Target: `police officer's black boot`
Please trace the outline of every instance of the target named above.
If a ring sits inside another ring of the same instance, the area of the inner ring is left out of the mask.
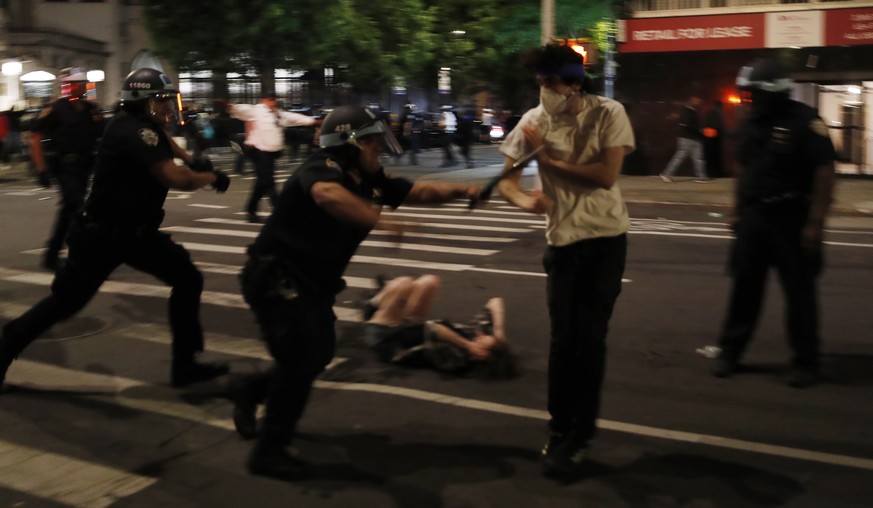
[[[8,335],[0,331],[0,393],[2,393],[6,374],[11,364],[21,352],[27,344],[14,344]]]
[[[225,364],[209,363],[199,363],[192,357],[189,358],[174,358],[172,363],[171,374],[171,382],[172,386],[178,388],[187,386],[194,383],[206,381],[225,375],[229,372],[229,366]]]
[[[278,479],[286,481],[293,481],[302,479],[307,475],[309,466],[308,462],[293,456],[286,451],[286,441],[273,439],[268,436],[262,435],[253,449],[247,463],[247,467],[250,474]]]

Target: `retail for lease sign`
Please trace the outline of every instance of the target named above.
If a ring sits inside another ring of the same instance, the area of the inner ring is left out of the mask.
[[[804,47],[818,47],[823,46],[824,36],[824,12],[817,10],[810,11],[793,11],[769,13],[765,14],[765,46],[769,48]]]
[[[854,45],[873,45],[873,7],[864,9],[836,9],[826,11],[826,33],[825,44],[829,46]]]
[[[645,52],[723,50],[760,48],[764,46],[764,14],[743,14],[741,15],[707,16],[632,19],[627,20],[623,31],[624,39],[619,48],[619,52]]]

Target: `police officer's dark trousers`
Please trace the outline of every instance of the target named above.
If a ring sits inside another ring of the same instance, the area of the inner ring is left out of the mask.
[[[56,258],[59,251],[63,248],[66,237],[73,220],[83,206],[87,190],[87,186],[92,166],[92,158],[90,154],[80,154],[70,153],[61,156],[52,163],[50,167],[52,172],[57,179],[61,195],[58,213],[47,246],[46,256],[50,258]]]
[[[271,296],[251,305],[268,348],[275,361],[274,366],[267,372],[250,376],[243,381],[244,389],[249,397],[258,401],[266,400],[266,413],[254,454],[264,453],[287,446],[293,438],[297,423],[304,411],[315,379],[333,358],[335,346],[335,315],[333,311],[333,298],[310,296],[302,293],[293,299]]]
[[[737,362],[744,352],[756,327],[762,307],[769,266],[775,267],[786,298],[787,328],[789,341],[794,353],[793,364],[800,367],[817,368],[819,351],[818,308],[816,283],[821,267],[821,252],[805,249],[801,243],[801,234],[808,214],[806,202],[801,200],[787,200],[767,205],[760,204],[748,207],[742,211],[731,261],[734,282],[720,344],[723,358]]]
[[[173,337],[172,350],[174,360],[191,360],[195,353],[203,350],[203,334],[199,319],[200,296],[203,288],[203,278],[192,262],[187,251],[155,228],[133,229],[100,226],[79,217],[74,223],[68,236],[69,254],[67,262],[56,275],[51,287],[51,294],[22,315],[6,324],[3,329],[2,354],[4,358],[15,357],[40,335],[57,323],[70,317],[81,309],[90,301],[113,270],[123,263],[156,277],[172,287],[169,303],[169,319]]]
[[[246,207],[246,211],[251,215],[256,213],[260,201],[264,196],[268,197],[272,206],[275,207],[277,195],[274,176],[275,170],[275,162],[282,152],[268,152],[255,149],[251,149],[251,154],[255,167],[256,177],[254,182],[249,200]]]
[[[542,261],[547,275],[547,295],[551,324],[548,382],[548,407],[551,417],[549,426],[552,431],[563,434],[575,432],[582,441],[590,440],[596,432],[595,423],[600,405],[600,395],[605,369],[607,331],[615,302],[621,291],[621,282],[624,271],[627,247],[627,235],[584,240],[562,247],[548,246]]]

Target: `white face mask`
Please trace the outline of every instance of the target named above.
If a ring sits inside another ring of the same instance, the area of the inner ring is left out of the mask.
[[[569,100],[572,95],[566,96],[545,87],[541,87],[540,94],[540,100],[545,112],[551,116],[555,116],[566,112],[569,105]]]

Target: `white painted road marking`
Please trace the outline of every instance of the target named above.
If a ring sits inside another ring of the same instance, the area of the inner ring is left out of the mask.
[[[0,440],[0,485],[19,492],[25,492],[36,497],[75,507],[88,508],[105,508],[156,483],[157,479],[134,474],[93,463]]]

